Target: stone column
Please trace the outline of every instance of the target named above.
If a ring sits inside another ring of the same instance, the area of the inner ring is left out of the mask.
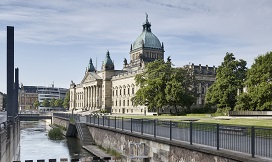
[[[99,109],[100,105],[99,107],[100,103],[100,95],[99,91],[100,87],[98,85],[97,88],[97,101],[96,99],[97,103],[97,106]]]
[[[94,107],[97,108],[97,95],[96,91],[97,87],[95,85],[94,88]]]
[[[91,86],[91,109],[93,109],[93,86]]]

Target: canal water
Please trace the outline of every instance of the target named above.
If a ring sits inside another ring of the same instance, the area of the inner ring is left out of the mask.
[[[50,159],[57,159],[58,162],[60,161],[60,158],[68,158],[69,160],[74,159],[81,159],[82,162],[83,160],[94,156],[82,148],[80,141],[76,138],[66,138],[62,140],[50,140],[48,137],[48,132],[51,128],[49,125],[51,120],[47,121],[39,120],[41,121],[21,121],[20,126],[21,124],[21,128],[20,151],[20,161],[31,160],[36,161],[43,158],[46,162]]]

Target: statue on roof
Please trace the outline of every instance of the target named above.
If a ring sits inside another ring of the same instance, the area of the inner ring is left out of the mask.
[[[127,63],[127,59],[125,57],[123,63],[124,61],[124,65],[125,65],[129,64]]]
[[[148,22],[148,14],[146,13],[145,12],[146,16],[146,22]]]
[[[170,61],[171,63],[171,58],[170,57],[172,56],[168,56],[167,59],[168,64]]]

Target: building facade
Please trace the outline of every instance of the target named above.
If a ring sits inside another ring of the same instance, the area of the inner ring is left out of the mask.
[[[49,101],[54,98],[57,99],[64,99],[68,89],[62,88],[58,88],[53,86],[49,87],[43,86],[25,86],[21,84],[19,91],[19,107],[22,109],[34,109],[33,103],[37,100],[41,103],[46,99]]]
[[[164,45],[151,31],[151,24],[146,16],[146,20],[142,26],[143,27],[142,32],[131,45],[129,54],[130,58],[130,62],[125,57],[122,70],[116,70],[113,62],[111,59],[109,51],[107,51],[105,59],[102,64],[101,70],[99,71],[93,67],[92,59],[90,59],[89,64],[85,72],[85,74],[82,80],[79,84],[75,84],[72,80],[70,86],[70,109],[81,109],[94,111],[99,110],[106,110],[112,113],[133,114],[143,114],[147,113],[147,106],[134,106],[131,100],[137,91],[139,87],[136,86],[134,78],[136,74],[142,73],[147,63],[160,59],[164,59]],[[215,79],[215,72],[213,72],[214,67],[208,67],[202,69],[203,66],[197,66],[193,65],[189,65],[192,70],[192,74],[202,81],[199,88],[200,90],[204,85],[204,93],[208,87]],[[200,94],[196,104],[203,104],[203,98],[206,94]]]

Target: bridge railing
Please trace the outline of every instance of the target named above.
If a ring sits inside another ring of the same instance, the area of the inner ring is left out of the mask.
[[[84,117],[77,117],[80,119],[89,124],[90,124],[117,129],[123,131],[137,133],[141,135],[147,135],[155,137],[163,138],[176,141],[181,141],[186,142],[192,145],[195,144],[199,144],[213,147],[218,150],[221,149],[226,149],[230,150],[244,153],[251,154],[252,157],[259,156],[270,158],[272,158],[272,128],[262,128],[246,126],[229,125],[213,124],[206,123],[186,122],[182,121],[178,122],[160,120],[156,119],[144,119],[128,118],[109,116],[97,116],[99,115],[91,116],[89,115]],[[68,114],[62,116],[69,118]],[[61,116],[59,113],[58,116]]]

